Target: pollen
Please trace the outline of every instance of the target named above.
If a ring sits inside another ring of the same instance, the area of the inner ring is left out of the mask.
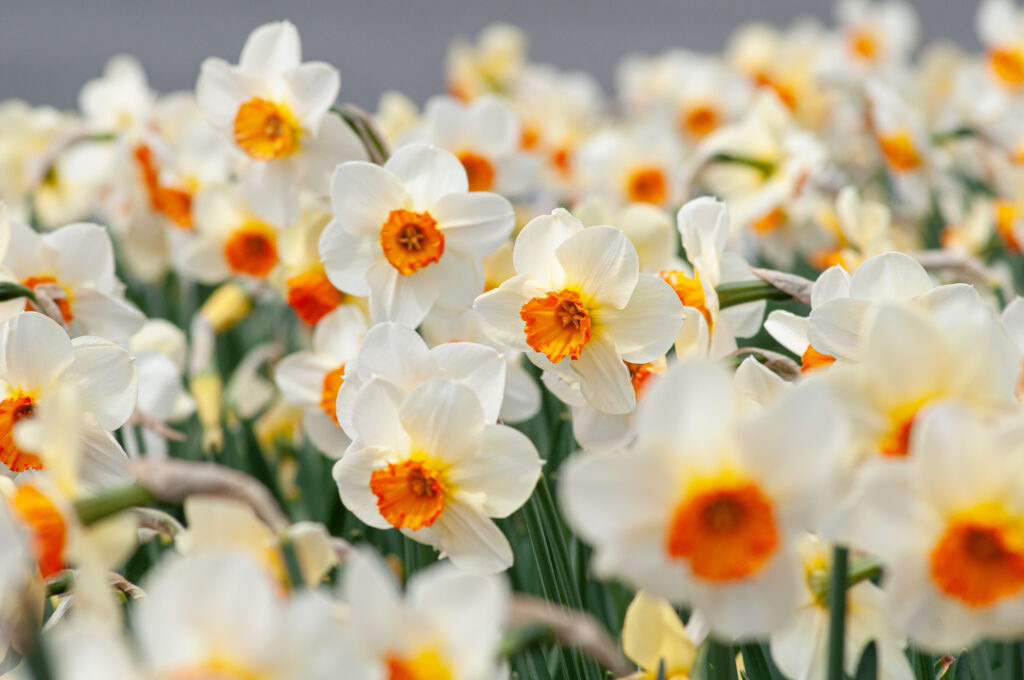
[[[402,275],[410,275],[432,263],[439,261],[444,251],[445,236],[437,227],[436,220],[427,212],[418,213],[402,209],[391,210],[381,229],[380,242],[386,258]]]
[[[1017,48],[1001,48],[991,50],[988,55],[990,66],[998,78],[1008,87],[1016,88],[1024,85],[1024,50]]]
[[[339,306],[344,300],[344,294],[339,291],[331,284],[326,275],[323,267],[319,265],[304,273],[287,279],[287,302],[295,311],[298,317],[307,324],[314,325],[330,312]]]
[[[395,528],[416,530],[431,526],[440,515],[444,507],[447,488],[438,465],[428,461],[409,459],[397,464],[389,463],[387,467],[373,471],[370,481],[370,488],[377,498],[377,506],[382,516]]]
[[[278,255],[275,232],[270,226],[257,221],[247,223],[230,235],[224,246],[224,253],[228,264],[233,272],[260,278],[266,277],[278,262]]]
[[[801,357],[801,373],[806,373],[813,370],[828,366],[836,361],[835,357],[821,352],[809,344]]]
[[[344,381],[345,369],[345,363],[326,373],[323,380],[320,404],[321,409],[337,423],[338,421],[336,407],[338,393]]]
[[[424,651],[411,658],[406,658],[395,656],[388,657],[386,661],[388,672],[387,680],[451,680],[452,675],[437,653],[432,651]]]
[[[904,132],[878,137],[878,144],[881,151],[891,169],[896,172],[909,172],[921,166],[922,160],[909,135]]]
[[[66,524],[63,516],[50,499],[29,483],[19,486],[13,498],[13,507],[18,518],[30,531],[32,548],[43,578],[48,577],[64,569],[63,555],[66,539]]]
[[[20,393],[16,393],[0,402],[0,462],[7,466],[12,472],[19,473],[28,470],[38,470],[43,469],[44,465],[38,457],[24,451],[15,443],[13,434],[15,426],[20,420],[33,417],[35,405],[34,401],[30,396]]]
[[[286,106],[256,97],[241,105],[234,120],[233,133],[237,145],[253,159],[261,161],[270,161],[286,157],[296,152],[299,146],[300,128],[298,123]]]
[[[495,171],[493,164],[486,157],[467,151],[459,154],[458,158],[467,173],[469,191],[490,191],[494,185]]]
[[[999,509],[980,508],[951,519],[930,555],[930,571],[933,582],[940,591],[970,607],[980,608],[992,605],[1001,600],[1018,595],[1024,587],[1024,535],[1018,523],[1009,518]]]
[[[659,272],[658,276],[671,286],[684,306],[694,308],[701,312],[710,327],[713,323],[710,311],[707,307],[704,291],[698,276],[690,277],[684,272],[679,270],[664,270]]]
[[[65,323],[70,323],[73,319],[70,296],[66,288],[60,286],[64,292],[64,296],[56,299],[54,301]],[[22,280],[21,285],[34,291],[37,286],[48,284],[60,285],[56,278],[52,276],[32,276]],[[32,302],[26,301],[25,306],[25,311],[32,311]]]
[[[741,481],[692,494],[676,508],[670,524],[666,548],[670,557],[688,561],[692,573],[699,578],[715,582],[726,582],[747,578],[760,570],[776,551],[779,540],[772,504],[756,484]]]
[[[644,167],[633,171],[627,178],[627,195],[631,201],[660,204],[666,200],[668,193],[668,182],[664,173],[661,169],[654,167]]]
[[[567,357],[573,360],[578,359],[586,343],[590,340],[592,331],[590,315],[578,292],[566,289],[530,299],[520,310],[520,317],[525,323],[524,329],[527,344],[536,351],[544,354],[551,362],[558,363]]]
[[[719,116],[717,110],[712,106],[704,104],[692,107],[685,110],[681,117],[681,126],[682,130],[691,136],[699,138],[705,136],[718,127],[719,123]]]

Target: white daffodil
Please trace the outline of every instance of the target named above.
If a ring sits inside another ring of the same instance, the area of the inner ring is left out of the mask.
[[[494,251],[510,235],[515,221],[510,203],[499,195],[486,192],[469,192],[466,170],[452,153],[418,143],[399,149],[382,167],[364,162],[344,163],[336,169],[332,180],[331,197],[334,219],[321,233],[320,252],[329,279],[340,291],[359,296],[368,296],[373,321],[395,321],[415,328],[435,305],[453,311],[465,310],[484,289],[482,258]]]
[[[54,303],[64,322],[72,332],[98,336],[115,341],[126,341],[145,321],[144,315],[124,298],[123,285],[116,277],[113,246],[108,232],[99,225],[83,223],[69,225],[42,236],[18,221],[11,221],[10,240],[2,263],[20,284],[45,295]],[[0,304],[0,318],[8,318],[29,304],[23,298]]]
[[[275,369],[274,380],[283,396],[288,402],[304,408],[303,429],[316,447],[331,457],[339,458],[351,441],[340,426],[337,413],[338,393],[347,376],[349,364],[356,356],[367,330],[367,324],[362,310],[352,305],[342,305],[322,318],[315,327],[312,340],[312,349],[289,355],[280,361]]]
[[[791,680],[815,680],[826,677],[830,612],[826,594],[816,590],[814,585],[826,582],[831,564],[831,551],[828,545],[809,533],[797,540],[797,549],[801,560],[795,577],[802,582],[797,607],[789,620],[771,633],[769,640],[772,657],[779,669]],[[888,593],[869,581],[862,581],[847,589],[844,667],[847,674],[854,676],[864,648],[873,640],[877,646],[878,677],[882,680],[912,680],[916,677],[904,651],[907,642],[895,635],[887,618]]]
[[[505,23],[493,23],[480,31],[476,45],[465,39],[454,40],[448,51],[446,62],[446,82],[448,91],[461,100],[470,101],[484,94],[505,91],[513,85],[525,65],[528,48],[528,39],[521,29]]]
[[[866,258],[896,249],[894,230],[890,229],[890,210],[885,204],[872,200],[862,199],[856,187],[846,186],[838,193],[834,205],[820,211],[818,217],[834,242],[827,250],[814,254],[812,262],[823,269],[828,266],[840,265],[849,271],[854,271]]]
[[[523,434],[507,426],[491,424],[475,391],[450,378],[430,378],[407,394],[385,379],[374,379],[361,388],[352,407],[353,443],[333,468],[343,504],[361,520],[376,529],[397,528],[412,539],[435,547],[462,569],[481,572],[496,572],[510,567],[514,558],[507,539],[491,518],[508,516],[526,502],[540,476],[541,463],[534,445]]]
[[[160,433],[149,427],[145,421],[151,421],[160,424],[179,421],[188,417],[195,411],[195,403],[183,385],[185,369],[186,341],[184,332],[168,321],[161,319],[152,319],[133,335],[129,344],[137,371],[139,387],[136,409],[142,422],[141,437],[146,456],[165,456],[167,452],[167,441]],[[130,434],[124,439],[131,455],[136,455],[136,438]]]
[[[607,129],[594,135],[579,147],[572,161],[573,169],[581,191],[588,195],[597,194],[619,204],[642,202],[670,208],[678,205],[682,198],[683,149],[678,133],[661,118],[649,117],[627,126]]]
[[[721,284],[747,280],[758,280],[741,254],[727,250],[730,225],[729,210],[725,204],[712,198],[696,198],[684,205],[677,214],[677,225],[691,270],[678,269],[661,271],[658,275],[671,286],[684,306],[684,320],[675,344],[678,357],[693,355],[720,359],[736,349],[736,337],[751,337],[759,331],[766,303],[762,301],[743,304],[724,310],[720,308],[716,287]]]
[[[90,129],[97,133],[117,133],[136,138],[143,132],[143,127],[148,123],[155,101],[155,95],[149,87],[145,73],[140,63],[133,57],[121,54],[113,57],[105,64],[103,77],[86,82],[79,94],[79,106]]]
[[[654,384],[638,415],[638,440],[630,450],[576,456],[560,474],[560,499],[571,527],[595,549],[592,565],[597,575],[618,577],[671,601],[701,610],[714,634],[731,637],[765,636],[790,616],[799,593],[793,576],[798,564],[792,541],[800,531],[813,528],[830,487],[836,457],[846,440],[842,412],[824,389],[807,386],[788,391],[760,415],[745,417],[740,412],[743,402],[727,369],[706,361],[681,362]]]
[[[466,170],[469,191],[491,191],[510,198],[520,196],[534,188],[538,178],[540,166],[537,160],[521,150],[521,128],[516,115],[504,100],[494,95],[485,95],[466,105],[451,97],[439,96],[426,102],[421,125],[402,136],[405,143],[430,143],[455,154]]]
[[[808,336],[809,319],[785,310],[773,310],[765,319],[764,328],[777,342],[800,358],[802,373],[831,365],[837,357],[818,350],[811,343]],[[825,305],[836,298],[850,298],[851,277],[841,266],[836,265],[823,272],[815,281],[811,290],[811,314],[815,308],[826,309]],[[882,262],[876,260],[873,264]],[[850,319],[851,325],[855,319]]]
[[[142,586],[148,596],[138,602],[131,619],[145,669],[154,677],[233,677],[278,680],[300,677],[315,680],[336,677],[340,668],[358,680],[375,676],[360,674],[362,653],[336,617],[329,601],[310,592],[288,598],[262,568],[244,551],[226,549],[167,559],[149,573]]]
[[[586,226],[613,224],[623,231],[636,248],[641,272],[648,273],[678,269],[681,263],[677,254],[678,246],[678,235],[670,213],[663,209],[648,203],[631,203],[621,208],[601,196],[592,196],[572,206],[571,212]]]
[[[278,238],[280,225],[271,224],[257,216],[243,191],[237,186],[221,185],[208,188],[199,194],[195,203],[196,237],[187,242],[176,256],[178,269],[186,276],[206,284],[219,283],[233,276],[240,276],[263,279],[269,276],[279,264]]]
[[[931,187],[936,170],[937,157],[924,121],[919,113],[902,95],[889,86],[874,80],[868,83],[866,90],[868,96],[871,132],[875,139],[884,167],[892,181],[899,198],[918,214],[925,214],[930,207]]]
[[[14,317],[0,328],[0,441],[0,462],[14,474],[46,467],[38,451],[25,450],[26,439],[15,437],[17,426],[33,418],[37,404],[63,385],[72,385],[79,393],[81,406],[87,413],[78,444],[83,460],[79,473],[82,480],[92,485],[103,485],[124,480],[125,453],[109,433],[128,421],[135,408],[137,388],[136,372],[130,355],[122,348],[102,338],[83,336],[71,340],[55,321],[35,312],[25,312]]]
[[[979,4],[976,16],[976,30],[987,52],[988,68],[995,80],[1004,88],[1014,93],[1019,93],[1024,87],[1024,13],[1018,5],[1010,0],[984,0]]]
[[[571,384],[579,382],[582,395],[593,408],[609,413],[628,413],[635,406],[635,394],[626,362],[641,364],[657,360],[665,355],[682,322],[683,307],[670,287],[656,277],[640,273],[635,247],[620,230],[607,226],[585,227],[567,211],[560,209],[533,220],[519,233],[513,253],[517,275],[477,299],[474,305],[485,333],[500,345],[523,351],[539,368],[554,372]]]
[[[254,30],[245,43],[237,67],[217,58],[204,60],[196,88],[197,103],[212,124],[230,136],[239,150],[249,158],[242,175],[246,196],[258,215],[273,223],[289,224],[298,216],[298,192],[303,183],[321,195],[326,195],[330,169],[340,162],[367,158],[366,151],[353,131],[338,116],[328,115],[340,89],[340,78],[336,69],[323,62],[302,62],[298,30],[289,21],[264,25]]]
[[[836,17],[840,31],[842,62],[847,68],[858,72],[892,70],[905,66],[919,39],[918,18],[912,6],[899,0],[886,0],[882,2],[873,2],[869,0],[840,0],[836,5]]]
[[[365,668],[349,662],[344,668],[370,677],[417,680],[490,680],[504,676],[498,652],[510,596],[508,585],[498,576],[466,573],[446,564],[437,565],[411,575],[404,597],[385,562],[371,549],[358,550],[345,569],[341,591],[351,610],[350,630],[364,652]]]
[[[983,637],[1012,639],[1024,632],[1024,563],[1024,498],[1019,481],[1024,473],[1024,424],[1018,415],[996,422],[986,421],[957,405],[942,405],[924,414],[913,438],[907,466],[896,466],[877,463],[868,467],[862,480],[862,498],[842,529],[856,545],[875,554],[885,562],[884,589],[889,593],[887,617],[896,630],[908,636],[914,645],[937,651],[953,651],[970,646]]]
[[[271,280],[301,321],[312,326],[342,304],[356,301],[333,286],[327,277],[318,250],[319,239],[331,216],[328,210],[318,202],[309,201],[304,204],[299,221],[278,233],[278,252],[281,265]]]
[[[858,362],[838,362],[822,376],[845,403],[854,424],[855,442],[849,453],[855,463],[878,455],[898,460],[907,456],[919,419],[935,405],[944,402],[956,403],[979,415],[991,417],[1020,408],[1016,396],[1021,374],[1021,356],[993,311],[981,302],[946,305],[930,313],[907,305],[884,305],[875,314],[864,340],[863,350]]]

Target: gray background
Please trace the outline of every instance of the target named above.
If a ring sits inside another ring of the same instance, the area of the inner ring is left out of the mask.
[[[531,56],[536,60],[589,71],[609,89],[618,57],[629,52],[653,52],[677,45],[699,50],[721,50],[731,30],[743,20],[761,19],[782,25],[803,14],[831,20],[832,6],[827,0],[393,0],[305,1],[229,0],[0,0],[0,99],[19,98],[38,104],[75,107],[80,85],[99,74],[107,57],[123,51],[140,58],[154,88],[162,92],[193,87],[203,57],[221,56],[235,63],[247,33],[261,23],[288,17],[299,26],[305,58],[332,62],[342,73],[341,99],[373,109],[382,90],[398,89],[420,101],[443,88],[443,61],[449,39],[459,35],[472,36],[490,21],[505,20],[526,28],[531,39]],[[972,27],[977,0],[914,0],[926,36],[953,40],[974,50],[979,46]]]

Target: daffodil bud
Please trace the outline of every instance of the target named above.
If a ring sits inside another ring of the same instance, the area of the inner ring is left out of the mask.
[[[203,429],[203,446],[205,450],[220,449],[223,444],[223,432],[221,426],[221,411],[222,381],[219,375],[213,372],[204,372],[192,378],[190,386],[196,405],[197,416]]]
[[[219,333],[229,330],[246,318],[252,308],[252,302],[241,286],[235,283],[226,283],[219,287],[207,300],[199,310],[199,315],[209,322],[215,332]]]

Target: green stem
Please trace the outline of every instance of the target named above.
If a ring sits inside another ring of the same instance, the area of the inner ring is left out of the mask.
[[[848,563],[848,552],[847,548],[836,546],[833,551],[832,572],[828,601],[830,612],[828,663],[828,680],[844,680],[844,667],[846,603],[846,595]]]
[[[0,302],[25,297],[35,302],[35,295],[34,290],[11,281],[2,281],[0,284]]]
[[[882,574],[882,564],[873,558],[866,556],[859,556],[849,560],[846,583],[848,588],[866,580],[873,580]],[[827,600],[830,590],[830,584],[831,572],[824,572],[820,574],[815,574],[810,577],[810,587],[816,598],[823,602]]]
[[[977,131],[969,127],[962,126],[945,131],[937,133],[933,135],[933,143],[940,145],[952,140],[968,137],[972,137],[976,135]]]
[[[282,535],[279,541],[279,546],[285,565],[289,582],[293,590],[305,589],[306,585],[294,544],[289,537]]]
[[[785,292],[765,281],[758,279],[720,284],[716,289],[719,302],[719,308],[723,309],[741,304],[763,300],[787,300],[791,297]]]
[[[554,632],[550,626],[540,623],[531,623],[508,631],[500,643],[499,654],[505,658],[511,658],[527,649],[554,639]]]
[[[64,570],[51,579],[46,584],[46,593],[47,597],[63,594],[69,590],[73,584],[74,580],[73,572],[70,570]]]
[[[151,504],[156,500],[150,492],[136,483],[105,490],[95,496],[78,500],[74,504],[75,510],[82,524],[89,525],[133,507]]]
[[[737,155],[723,152],[712,155],[707,162],[712,163],[730,163],[744,165],[760,172],[766,177],[771,175],[775,170],[775,166],[773,163],[755,158]]]

